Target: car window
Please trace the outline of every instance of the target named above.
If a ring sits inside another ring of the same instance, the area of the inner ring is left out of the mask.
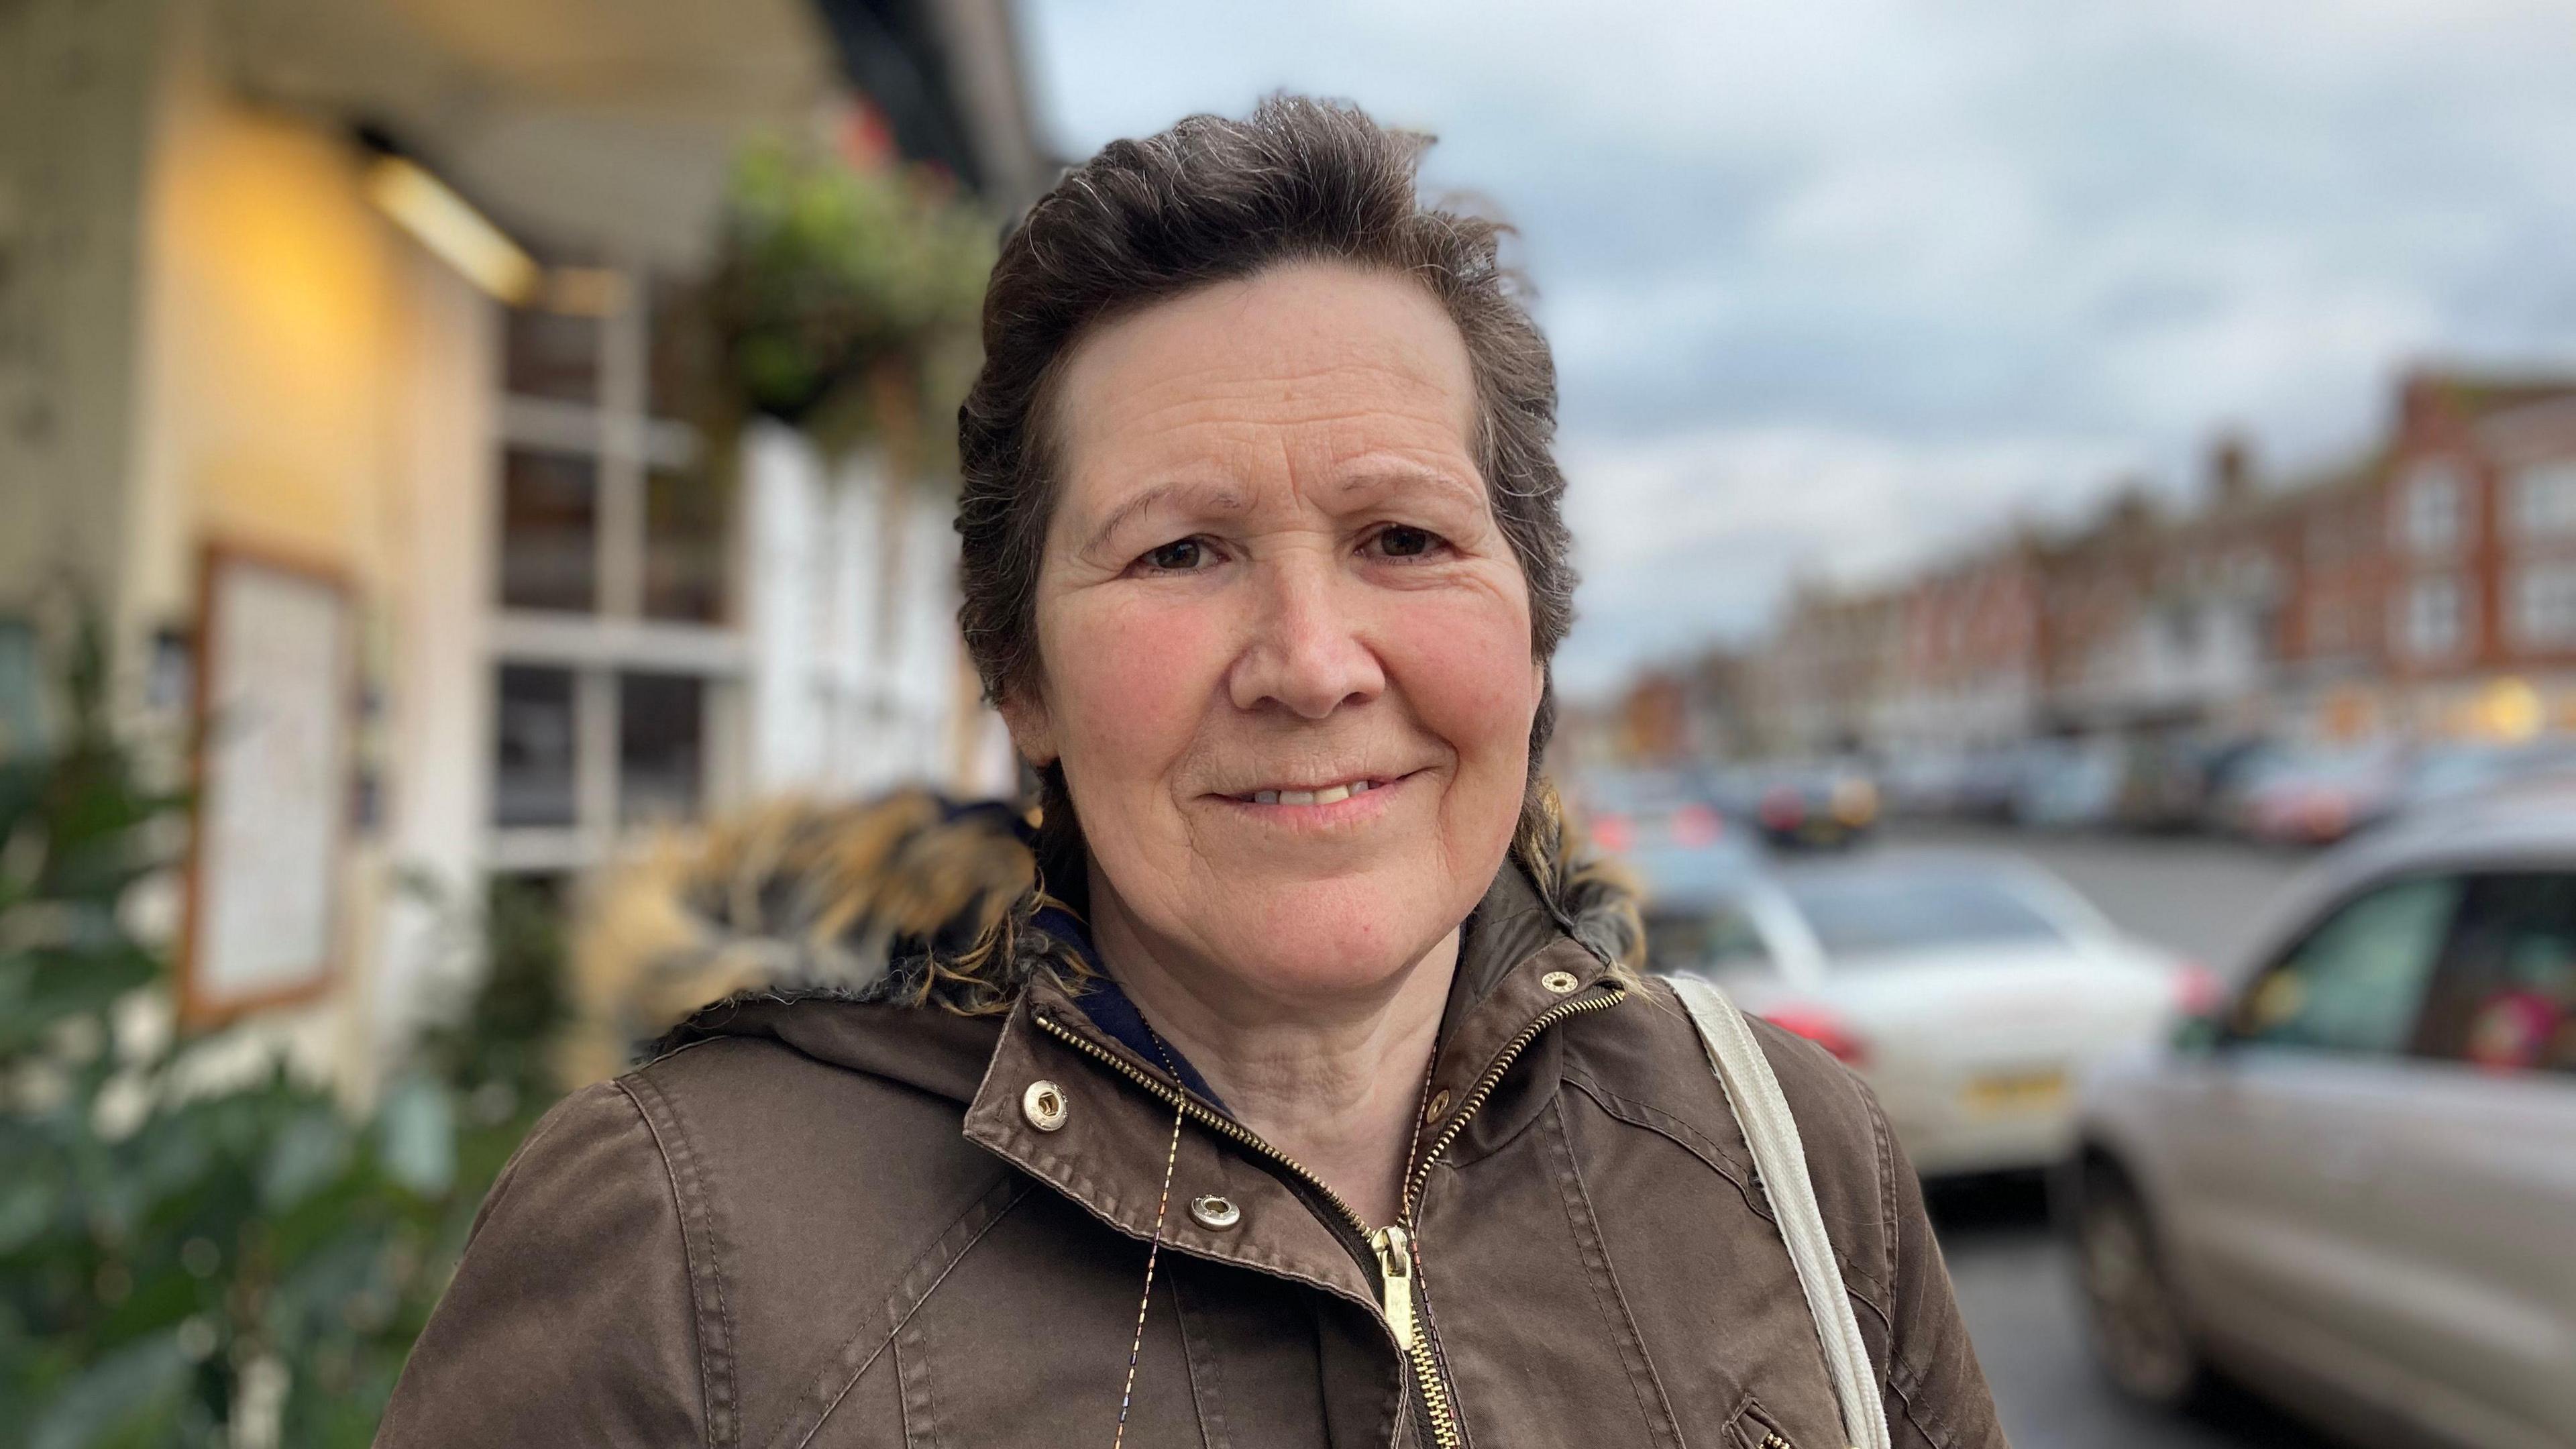
[[[1686,847],[1650,845],[1627,852],[1624,856],[1644,885],[1648,900],[1699,901],[1732,895],[1758,866],[1758,859],[1744,849],[1729,843]]]
[[[1705,909],[1653,913],[1645,921],[1649,967],[1656,972],[1718,969],[1733,970],[1771,965],[1770,949],[1752,919],[1740,905],[1730,903]]]
[[[2576,1073],[2576,874],[2555,871],[2485,875],[2470,881],[2457,923],[2427,996],[2418,1043],[2424,1054],[2497,1072],[2550,1071]]]
[[[2345,902],[2316,926],[2241,999],[2231,1036],[2256,1043],[2374,1054],[2397,1054],[2408,1050],[2426,992],[2465,887],[2458,876],[2413,878],[2379,886]]]
[[[1985,877],[1963,873],[1911,874],[1865,872],[1849,876],[1822,877],[1794,882],[1787,889],[1828,957],[1838,959],[1979,943],[2064,941],[2067,934],[2042,911],[2007,887]]]

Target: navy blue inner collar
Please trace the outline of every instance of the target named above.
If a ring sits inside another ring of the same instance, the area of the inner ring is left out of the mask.
[[[1085,923],[1068,908],[1051,902],[1040,906],[1032,923],[1073,948],[1094,974],[1074,1000],[1096,1026],[1149,1063],[1167,1063],[1185,1088],[1221,1110],[1229,1110],[1204,1077],[1178,1049],[1152,1031],[1138,1007],[1111,974],[1096,951]]]

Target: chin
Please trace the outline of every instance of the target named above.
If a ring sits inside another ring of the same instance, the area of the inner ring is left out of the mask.
[[[1369,992],[1400,976],[1463,919],[1473,899],[1451,910],[1427,900],[1422,887],[1406,890],[1373,882],[1334,881],[1287,887],[1244,902],[1235,917],[1245,928],[1222,955],[1241,976],[1283,993],[1326,997]]]

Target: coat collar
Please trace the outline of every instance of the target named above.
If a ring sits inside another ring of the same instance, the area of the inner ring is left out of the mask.
[[[1164,1241],[1180,1251],[1288,1276],[1363,1303],[1374,1304],[1374,1284],[1361,1262],[1368,1225],[1265,1148],[1223,1109],[1097,1021],[1083,997],[1054,982],[1033,981],[1004,1023],[964,1121],[965,1137],[1040,1179],[1120,1232],[1142,1240],[1153,1235],[1167,1154],[1172,1162],[1171,1198],[1162,1211]],[[1529,1052],[1552,1019],[1619,1001],[1625,990],[1614,962],[1581,943],[1517,864],[1507,862],[1468,923],[1435,1055],[1419,1153],[1473,1154],[1516,1133],[1552,1099]],[[1240,1213],[1232,1225],[1212,1229],[1189,1209],[1199,1198],[1222,1197]],[[1032,1094],[1052,1091],[1063,1110],[1057,1126],[1028,1106]],[[1497,1091],[1516,1063],[1531,1066],[1529,1090]],[[1172,1145],[1175,1113],[1185,1114],[1176,1152]]]

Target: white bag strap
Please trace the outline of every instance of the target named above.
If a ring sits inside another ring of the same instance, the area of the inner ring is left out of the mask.
[[[1852,1449],[1889,1449],[1890,1437],[1864,1343],[1837,1266],[1806,1167],[1806,1157],[1794,1119],[1764,1053],[1738,1009],[1712,983],[1678,975],[1669,979],[1697,1028],[1751,1153],[1809,1306]]]

